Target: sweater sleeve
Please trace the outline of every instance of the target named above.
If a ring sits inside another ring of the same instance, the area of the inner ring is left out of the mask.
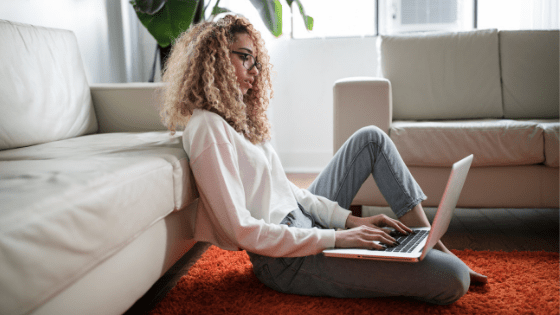
[[[290,182],[292,190],[298,202],[322,225],[331,228],[346,228],[346,221],[351,212],[350,211],[339,206],[337,202],[332,201],[322,196],[315,195],[306,189],[302,189]]]
[[[210,145],[205,149],[190,163],[198,188],[201,200],[205,205],[212,228],[216,245],[225,244],[234,244],[238,247],[257,254],[274,257],[292,257],[319,254],[323,249],[335,247],[335,231],[322,229],[305,229],[291,228],[287,226],[267,223],[263,220],[252,217],[246,205],[245,193],[235,149],[231,143],[220,143]]]

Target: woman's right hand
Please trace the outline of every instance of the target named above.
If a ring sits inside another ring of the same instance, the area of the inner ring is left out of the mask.
[[[353,248],[374,249],[381,250],[385,248],[383,244],[387,246],[394,246],[398,245],[393,237],[391,237],[387,231],[383,229],[363,225],[358,227],[350,229],[337,231],[335,233],[336,238],[335,243],[335,248]],[[381,244],[374,242],[376,241],[380,242]]]

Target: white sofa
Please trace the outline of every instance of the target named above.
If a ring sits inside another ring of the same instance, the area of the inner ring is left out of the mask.
[[[186,215],[196,204],[196,191],[181,140],[181,132],[171,137],[160,122],[155,105],[161,101],[155,92],[161,84],[106,84],[89,86],[74,34],[70,31],[44,28],[0,20],[0,153],[0,314],[122,314],[139,298],[181,257],[195,244],[184,229]]]
[[[389,134],[412,173],[428,197],[423,206],[438,206],[452,163],[470,154],[474,154],[474,160],[457,207],[476,208],[559,208],[559,30],[539,31],[513,31],[479,30],[467,32],[418,34],[395,36],[380,36],[378,40],[378,58],[383,78],[344,78],[334,84],[334,148],[335,152],[353,132],[364,126],[375,124]],[[353,202],[354,206],[388,206],[370,175]]]

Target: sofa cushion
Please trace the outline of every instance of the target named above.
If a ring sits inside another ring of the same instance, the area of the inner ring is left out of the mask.
[[[75,36],[71,31],[50,29],[0,20],[0,78],[0,150],[25,146],[74,137],[95,132],[97,125],[85,72]]]
[[[431,33],[419,35],[380,36],[379,49],[380,63],[383,76],[390,80],[392,86],[393,106],[393,120],[423,120],[489,118],[499,118],[503,117],[498,48],[498,32],[494,29],[468,32],[446,33]]]
[[[557,120],[546,122],[544,121],[539,123],[539,127],[543,129],[544,135],[544,143],[545,161],[545,165],[552,167],[559,167],[560,143],[560,122]]]
[[[0,158],[0,243],[0,314],[25,313],[46,299],[62,290],[138,236],[143,231],[173,211],[191,203],[195,196],[186,155],[182,147],[181,134],[170,137],[168,132],[152,132],[148,133],[126,133],[98,134],[63,140],[24,148],[1,151]]]
[[[500,31],[500,51],[503,86],[504,114],[505,118],[517,119],[528,118],[559,118],[559,31],[555,30],[541,31]]]
[[[468,121],[442,121],[436,122],[394,121],[390,129],[390,136],[401,154],[403,159],[408,166],[449,166],[468,155],[474,154],[473,167],[490,166],[515,166],[536,164],[544,162],[544,152],[543,129],[538,127],[538,123],[530,121],[496,120],[470,120]]]

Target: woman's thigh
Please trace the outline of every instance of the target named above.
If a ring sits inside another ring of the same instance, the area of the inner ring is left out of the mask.
[[[343,298],[365,298],[399,296],[410,297],[437,304],[448,304],[454,302],[467,292],[470,282],[468,267],[457,257],[433,249],[423,261],[415,263],[391,262],[329,257],[320,254],[306,257],[282,258],[259,257],[260,261],[254,264],[255,272],[260,281],[275,290],[286,293],[315,296],[327,296]]]

